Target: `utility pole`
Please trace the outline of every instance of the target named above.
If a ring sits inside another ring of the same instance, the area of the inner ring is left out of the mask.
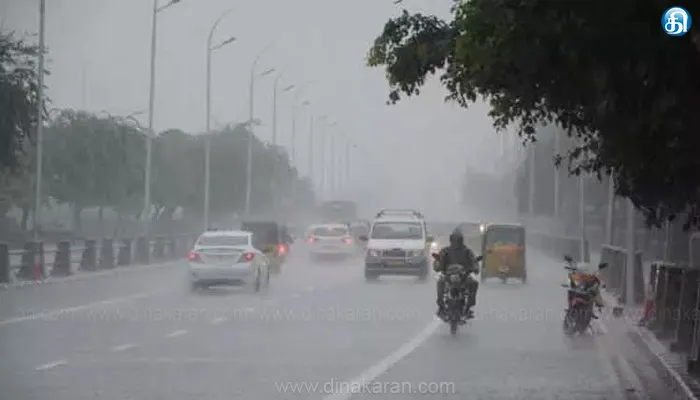
[[[628,199],[627,204],[627,252],[625,290],[625,303],[627,306],[631,306],[635,304],[635,263],[636,255],[635,214],[635,210],[633,202]]]
[[[558,167],[554,165],[554,217],[557,224],[559,226],[560,210],[560,172]],[[559,155],[560,151],[560,135],[555,131],[554,142],[554,150],[555,156]]]
[[[529,160],[528,161],[529,170],[528,174],[529,178],[529,194],[528,209],[530,216],[534,216],[535,210],[534,206],[535,196],[535,163],[536,149],[534,143],[530,148]]]
[[[330,164],[329,168],[330,178],[330,195],[333,200],[337,194],[336,179],[335,173],[336,169],[335,146],[335,139],[334,135],[329,137],[330,153]]]
[[[609,245],[614,245],[614,219],[615,215],[614,210],[615,203],[614,184],[614,171],[612,171],[608,178],[607,197],[607,210],[605,232],[605,243]]]
[[[45,40],[45,18],[46,0],[40,0],[39,12],[40,16],[39,31],[38,78],[38,94],[37,117],[37,147],[35,181],[35,199],[32,228],[33,228],[35,240],[39,240],[39,226],[41,222],[41,212],[43,159],[43,135],[44,113],[44,98]]]
[[[585,180],[583,174],[578,176],[579,184],[579,202],[580,202],[579,206],[580,216],[579,214],[580,222],[580,262],[585,262],[586,260],[585,253],[586,255],[586,224],[585,189]]]
[[[313,155],[314,151],[314,118],[313,113],[309,112],[309,123],[308,146],[308,174],[310,181],[311,186],[313,189],[315,180],[314,175],[314,159]]]

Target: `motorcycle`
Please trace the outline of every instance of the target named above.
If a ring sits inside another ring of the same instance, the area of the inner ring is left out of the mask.
[[[442,320],[450,325],[450,333],[453,335],[457,333],[458,327],[467,323],[469,313],[468,300],[471,293],[467,290],[466,283],[470,274],[466,271],[465,267],[459,264],[453,264],[448,266],[446,270],[438,279],[443,279],[445,282],[443,297],[445,308],[445,313]],[[440,254],[432,253],[434,260],[434,265],[440,262]],[[476,258],[477,262],[481,261],[482,256]]]
[[[598,294],[603,286],[598,277],[590,273],[582,272],[580,268],[574,260],[569,256],[565,256],[565,268],[568,272],[568,283],[561,285],[567,289],[568,296],[568,307],[566,311],[563,323],[563,327],[565,334],[569,336],[577,333],[582,334],[588,330],[592,319],[597,319],[598,317],[594,315],[594,308]],[[597,269],[601,270],[607,267],[607,263],[600,263]]]

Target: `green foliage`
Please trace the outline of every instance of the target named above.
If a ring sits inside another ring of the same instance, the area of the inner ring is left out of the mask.
[[[518,133],[526,140],[536,140],[538,126],[549,124],[560,126],[563,132],[574,138],[576,145],[567,153],[570,173],[589,171],[599,176],[614,171],[617,194],[630,198],[653,225],[687,211],[689,225],[700,226],[700,156],[699,114],[695,111],[700,105],[700,36],[697,32],[678,38],[667,37],[658,27],[662,12],[673,4],[659,0],[641,2],[630,0],[611,2],[596,0],[577,2],[538,0],[472,0],[455,3],[452,21],[406,12],[388,22],[370,50],[368,65],[385,67],[391,87],[390,100],[395,103],[401,95],[417,95],[427,76],[441,70],[441,80],[450,93],[448,97],[464,107],[480,98],[489,100],[495,127],[501,129],[511,124],[518,124]],[[688,3],[690,15],[700,14],[700,3]]]
[[[38,47],[26,43],[21,39],[16,38],[13,34],[0,32],[0,170],[9,169],[13,171],[22,165],[22,152],[26,148],[25,143],[32,138],[38,115],[38,69],[36,63],[36,58],[39,52]]]
[[[62,110],[54,115],[45,129],[44,186],[48,196],[58,202],[71,205],[75,211],[78,224],[81,210],[90,207],[111,208],[121,214],[139,215],[143,206],[146,145],[146,133],[127,119],[115,117],[104,117],[78,110]],[[178,208],[182,207],[187,213],[200,214],[204,207],[205,143],[211,139],[211,213],[243,212],[245,204],[247,141],[252,134],[245,125],[235,125],[209,135],[192,135],[177,129],[167,130],[153,139],[153,149],[151,191],[154,216],[159,219],[169,219]],[[272,182],[280,182],[275,192],[281,197],[291,197],[295,190],[299,198],[312,199],[313,195],[291,167],[286,156],[264,144],[254,137],[252,197],[253,210],[265,210],[272,206],[273,190]],[[13,174],[0,175],[4,187],[0,192],[0,213],[5,214],[11,205],[25,209],[32,206],[33,147],[26,153],[26,162]]]

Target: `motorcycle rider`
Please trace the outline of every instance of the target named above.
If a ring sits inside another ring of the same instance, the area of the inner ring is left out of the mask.
[[[473,252],[464,244],[464,237],[460,229],[456,228],[449,236],[450,245],[440,250],[439,255],[439,262],[435,264],[434,271],[444,273],[449,265],[456,264],[460,264],[465,268],[468,275],[466,285],[471,294],[467,304],[469,311],[468,318],[473,318],[473,313],[472,309],[476,303],[476,297],[479,283],[469,275],[472,272],[478,273],[478,265]],[[445,314],[445,306],[443,297],[445,284],[444,276],[437,281],[437,300],[438,310],[437,315],[441,316]]]
[[[605,302],[602,296],[602,292],[600,289],[601,284],[600,273],[601,268],[593,269],[588,263],[583,263],[569,262],[569,265],[575,267],[575,270],[571,272],[573,278],[591,284],[596,284],[598,287],[595,293],[594,301],[595,305],[600,309],[606,306]],[[571,301],[571,294],[569,294],[569,301]],[[607,267],[606,263],[603,267]],[[595,314],[593,318],[597,318]]]

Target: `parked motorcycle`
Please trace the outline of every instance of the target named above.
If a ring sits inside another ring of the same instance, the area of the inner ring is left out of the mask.
[[[443,279],[445,282],[443,296],[445,307],[445,314],[441,319],[450,325],[450,332],[452,335],[456,334],[459,326],[466,324],[469,314],[468,299],[471,294],[467,289],[466,283],[470,274],[466,271],[465,267],[459,264],[453,264],[448,266],[446,270],[438,279]],[[435,263],[440,263],[440,255],[435,253],[431,253]],[[476,258],[477,263],[482,260],[482,256]]]
[[[598,318],[594,314],[594,307],[596,304],[596,299],[603,285],[595,274],[583,271],[577,263],[569,256],[564,256],[565,268],[568,272],[568,283],[561,285],[567,289],[568,297],[568,307],[566,311],[563,323],[563,328],[566,335],[581,334],[587,331],[590,326],[591,320]],[[600,263],[597,268],[601,270],[607,267],[607,263]]]

